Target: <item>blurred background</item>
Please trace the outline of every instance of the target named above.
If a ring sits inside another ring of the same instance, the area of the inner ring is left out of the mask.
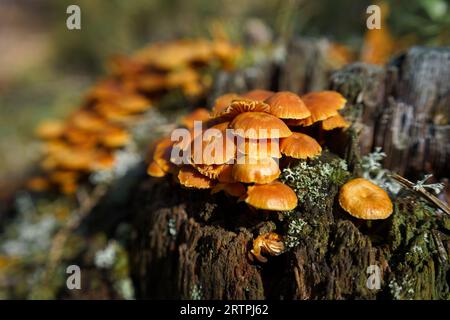
[[[26,173],[26,168],[38,155],[38,145],[33,137],[33,130],[41,120],[53,117],[61,118],[79,104],[81,95],[95,80],[103,74],[108,57],[117,53],[127,54],[152,41],[188,37],[209,36],[219,24],[233,42],[245,43],[246,30],[262,29],[268,41],[281,41],[292,36],[313,37],[326,37],[341,45],[352,54],[358,55],[367,40],[366,9],[372,2],[365,0],[313,0],[245,0],[237,1],[199,0],[166,0],[102,1],[78,0],[39,1],[27,0],[0,0],[0,190],[8,189]],[[450,38],[450,24],[449,3],[445,0],[392,0],[382,2],[386,36],[384,40],[394,39],[395,47],[389,49],[394,52],[412,44],[431,45],[448,45]],[[70,31],[66,27],[66,7],[72,3],[81,7],[81,30]]]
[[[376,2],[364,0],[244,0],[237,1],[201,0],[106,0],[102,1],[82,0],[0,0],[0,298],[67,298],[60,290],[65,282],[64,263],[52,268],[49,251],[53,244],[59,244],[64,236],[67,244],[63,250],[56,245],[58,260],[72,261],[75,256],[89,273],[89,285],[96,294],[95,298],[133,298],[132,286],[128,276],[127,255],[123,245],[130,232],[126,224],[117,227],[113,234],[100,233],[82,238],[70,229],[80,211],[74,203],[62,197],[32,197],[26,191],[10,196],[32,173],[41,157],[41,143],[35,136],[35,127],[44,120],[53,118],[62,119],[82,105],[82,98],[94,83],[107,74],[109,57],[118,54],[129,55],[152,42],[188,38],[216,38],[221,36],[245,48],[256,47],[273,48],[293,38],[329,39],[335,54],[330,60],[339,60],[336,69],[349,62],[360,60],[368,63],[383,64],[406,48],[414,45],[435,46],[448,46],[450,42],[450,3],[446,0],[387,0]],[[368,31],[366,27],[367,7],[371,4],[379,4],[382,10],[382,30]],[[74,4],[81,8],[81,30],[68,30],[66,26],[67,7]],[[15,211],[7,220],[1,215],[4,198],[13,199]],[[150,118],[162,123],[155,113],[150,113]]]

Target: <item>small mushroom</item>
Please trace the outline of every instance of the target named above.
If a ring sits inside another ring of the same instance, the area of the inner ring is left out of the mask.
[[[299,125],[308,126],[313,124],[313,123],[327,119],[338,114],[338,110],[342,109],[346,103],[346,99],[342,95],[337,92],[333,91],[322,91],[318,92],[312,92],[305,95],[301,97],[301,98],[312,115],[307,118],[299,120],[296,122],[290,122],[291,125]]]
[[[273,182],[268,184],[257,184],[248,187],[245,202],[251,206],[257,209],[269,210],[274,211],[286,211],[293,210],[297,206],[298,200],[296,195],[294,191],[288,186],[278,181]]]
[[[271,106],[261,101],[238,99],[239,100],[234,100],[222,111],[215,116],[215,118],[219,118],[223,120],[231,120],[239,114],[246,112],[269,112]]]
[[[46,140],[54,139],[58,138],[63,134],[65,126],[63,122],[55,120],[48,120],[43,122],[37,127],[36,131],[36,135],[40,138]]]
[[[233,100],[241,99],[242,97],[235,93],[228,93],[221,96],[220,96],[216,99],[212,109],[212,115],[213,117],[217,117],[223,110],[230,105]]]
[[[393,213],[393,205],[387,193],[382,188],[363,178],[356,178],[346,183],[341,187],[339,195],[339,202],[341,207],[351,215],[357,218],[367,220],[386,219]]]
[[[245,139],[241,142],[238,141],[237,147],[237,151],[242,154],[257,158],[267,158],[265,157],[281,158],[282,156],[280,150],[279,140],[277,139],[270,140],[260,139]]]
[[[344,117],[339,114],[336,115],[322,121],[322,129],[327,131],[332,130],[338,128],[347,128],[351,125],[344,118]]]
[[[201,174],[195,169],[191,166],[186,165],[180,168],[178,175],[178,179],[180,184],[188,188],[207,189],[211,189],[214,185],[214,181]]]
[[[26,184],[26,187],[32,191],[37,192],[42,192],[48,190],[50,187],[50,182],[44,177],[40,177],[39,175],[38,177],[34,177],[28,180]]]
[[[166,175],[166,172],[163,170],[161,168],[155,161],[152,161],[147,168],[147,174],[153,177],[162,177]]]
[[[204,108],[198,108],[193,111],[181,119],[181,122],[186,128],[191,129],[194,127],[194,121],[206,121],[210,119],[210,114],[208,110]]]
[[[248,92],[242,95],[243,98],[258,101],[264,101],[274,94],[274,92],[273,91],[257,89]]]
[[[112,148],[118,148],[128,144],[131,138],[129,133],[124,129],[119,127],[111,127],[104,129],[100,136],[100,142],[107,147]]]
[[[232,171],[232,175],[235,180],[240,182],[249,183],[256,183],[260,184],[269,183],[273,181],[278,178],[281,172],[277,163],[275,160],[269,157],[265,158],[254,158],[246,156],[244,159],[238,160],[236,164],[234,164]]]
[[[263,263],[267,262],[267,258],[261,254],[264,253],[274,256],[280,255],[284,250],[284,246],[282,238],[279,234],[273,232],[269,232],[258,236],[253,242],[253,247],[250,252],[249,258],[253,261],[253,256],[259,261]]]
[[[299,159],[304,159],[311,158],[320,154],[322,149],[318,142],[313,138],[305,134],[301,133],[294,132],[291,136],[286,138],[280,139],[280,149],[281,153],[289,157]]]
[[[278,92],[270,96],[265,102],[270,105],[270,113],[281,119],[304,119],[312,115],[308,109],[305,104],[299,96],[294,93],[287,91],[281,91],[283,92]]]
[[[229,126],[234,129],[236,134],[245,138],[252,139],[261,139],[282,138],[290,136],[292,132],[284,122],[278,118],[270,114],[262,112],[244,112],[235,117]]]

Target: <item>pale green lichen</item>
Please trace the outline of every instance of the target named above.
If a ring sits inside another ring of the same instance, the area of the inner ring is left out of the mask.
[[[191,289],[190,292],[190,299],[193,300],[201,300],[203,299],[202,286],[200,285],[194,284]]]
[[[301,235],[305,225],[308,224],[303,219],[299,218],[291,218],[289,222],[286,236],[284,242],[286,248],[293,248],[295,247],[299,244]]]
[[[280,177],[281,181],[292,187],[297,194],[300,203],[307,202],[313,204],[320,209],[325,209],[325,204],[323,199],[327,197],[329,192],[329,186],[334,184],[339,186],[343,184],[350,175],[347,169],[347,165],[345,161],[337,157],[330,157],[327,159],[321,157],[311,160],[300,160],[290,165],[284,169]]]
[[[413,287],[415,282],[412,278],[410,278],[408,274],[398,281],[395,279],[393,279],[389,282],[388,287],[390,288],[390,292],[394,299],[399,300],[409,300],[414,298],[414,294],[415,292]]]
[[[175,237],[177,233],[176,224],[176,223],[175,219],[171,218],[170,218],[168,222],[168,231],[170,235],[170,236]]]

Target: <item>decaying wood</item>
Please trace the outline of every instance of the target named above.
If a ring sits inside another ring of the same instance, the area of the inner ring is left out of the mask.
[[[324,186],[326,191],[319,204],[306,197],[293,213],[268,213],[251,210],[244,204],[220,194],[212,196],[208,191],[193,191],[182,189],[169,178],[159,179],[145,178],[138,187],[128,208],[134,229],[130,249],[132,274],[138,298],[231,299],[449,299],[450,219],[445,215],[441,215],[414,194],[403,191],[394,199],[394,213],[389,219],[369,222],[353,219],[340,208],[336,200],[339,188],[339,182],[329,180]],[[414,48],[386,69],[362,64],[353,64],[333,75],[329,86],[343,93],[349,101],[350,116],[360,126],[359,137],[364,152],[371,150],[375,144],[383,146],[387,155],[386,164],[401,173],[413,170],[417,172],[432,170],[439,175],[448,173],[448,136],[443,136],[446,126],[434,122],[448,91],[450,72],[449,61],[450,51]],[[304,79],[304,70],[295,76],[295,69],[305,61],[311,61],[314,50],[296,52],[296,46],[291,46],[284,62],[273,62],[228,76],[222,75],[215,89],[216,94],[229,91],[242,91],[256,87],[281,90],[288,89],[299,92],[308,88],[293,83],[298,79]],[[265,264],[250,261],[247,255],[256,236],[261,233],[275,230],[286,236],[294,222],[302,222],[295,235],[296,243],[279,256],[273,257]],[[350,171],[357,172],[360,152],[357,134],[351,130],[338,139],[338,155],[346,160]],[[380,273],[380,289],[367,286],[369,266],[376,266]],[[425,152],[432,159],[430,168],[424,160]],[[404,120],[409,114],[413,118]],[[305,70],[313,67],[302,66]]]

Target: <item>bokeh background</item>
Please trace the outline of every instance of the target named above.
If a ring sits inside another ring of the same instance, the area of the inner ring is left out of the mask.
[[[108,59],[112,54],[121,53],[127,54],[152,41],[188,37],[209,36],[218,28],[226,32],[231,40],[242,43],[246,42],[246,33],[260,30],[269,42],[282,41],[293,36],[312,37],[325,37],[342,45],[357,56],[367,40],[366,9],[371,1],[339,0],[268,0],[264,1],[252,0],[230,1],[206,0],[166,0],[103,1],[75,0],[42,1],[24,0],[1,0],[0,6],[0,190],[4,192],[20,182],[30,164],[39,156],[39,146],[33,136],[33,130],[41,120],[54,117],[61,118],[78,105],[82,93],[96,79],[101,77]],[[393,53],[413,44],[430,45],[448,45],[450,40],[450,17],[449,2],[445,0],[390,0],[381,3],[388,36],[394,40]],[[79,5],[82,12],[82,29],[70,31],[66,27],[66,7],[71,4]]]

